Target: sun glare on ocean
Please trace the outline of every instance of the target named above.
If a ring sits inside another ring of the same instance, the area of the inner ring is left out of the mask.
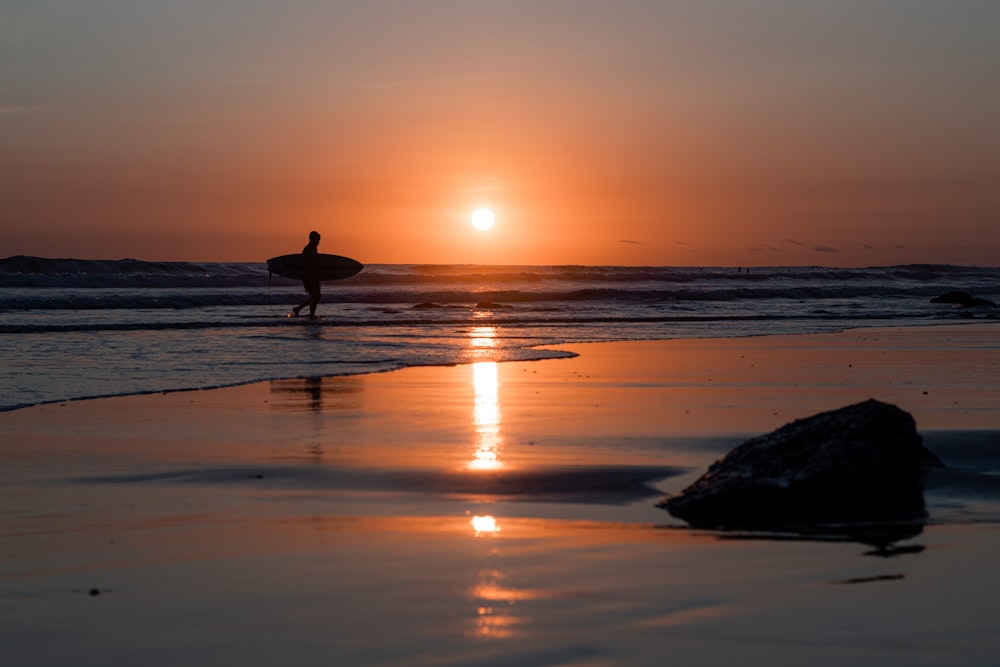
[[[473,212],[471,218],[472,225],[476,228],[483,231],[491,229],[494,225],[496,220],[494,213],[489,208],[480,208]]]

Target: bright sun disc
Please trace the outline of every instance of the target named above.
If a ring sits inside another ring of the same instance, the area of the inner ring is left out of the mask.
[[[487,230],[493,227],[495,223],[495,215],[490,209],[484,208],[480,208],[473,212],[471,220],[473,226],[480,230]]]

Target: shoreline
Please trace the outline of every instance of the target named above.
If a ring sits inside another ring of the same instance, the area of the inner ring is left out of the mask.
[[[900,326],[872,326],[852,327],[832,332],[814,333],[779,333],[751,334],[735,337],[713,337],[708,335],[678,338],[644,338],[624,340],[606,340],[567,342],[529,346],[525,349],[542,352],[549,351],[576,356],[580,353],[575,348],[599,345],[619,345],[703,341],[736,341],[750,339],[776,339],[806,337],[843,336],[866,331],[884,332],[900,330],[933,331],[939,329],[951,330],[969,327],[986,332],[990,326],[1000,326],[1000,321],[980,320],[972,322],[946,322]],[[40,402],[0,407],[0,414],[47,406],[68,404],[79,402],[108,400],[179,393],[206,392],[234,389],[247,386],[283,382],[308,381],[317,378],[359,377],[394,373],[414,368],[446,368],[454,366],[466,366],[478,363],[475,358],[455,363],[423,364],[393,368],[328,375],[284,377],[267,379],[257,379],[213,386],[142,390],[124,393],[115,393],[47,400]],[[497,359],[495,363],[531,363],[537,361],[551,361],[566,357],[552,356],[529,359]],[[296,323],[308,327],[309,321]]]
[[[459,665],[528,664],[662,664],[663,655],[720,665],[736,650],[757,663],[881,665],[988,664],[1000,651],[993,621],[1000,609],[990,592],[1000,543],[1000,493],[993,481],[1000,462],[1000,405],[993,404],[1000,352],[992,323],[769,337],[590,343],[557,346],[579,354],[573,358],[404,369],[381,374],[275,381],[220,389],[75,401],[0,413],[0,444],[6,476],[0,495],[0,653],[10,664],[175,664],[197,660],[272,665],[294,653],[297,664]],[[655,506],[662,494],[678,489],[733,446],[790,421],[871,397],[891,402],[912,413],[935,453],[959,465],[927,493],[931,520],[892,552],[877,552],[861,543],[693,530]]]

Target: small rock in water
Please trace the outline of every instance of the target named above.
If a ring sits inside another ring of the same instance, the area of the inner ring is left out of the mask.
[[[930,299],[930,303],[945,303],[957,305],[967,308],[972,307],[985,307],[996,308],[997,304],[991,300],[975,297],[967,291],[955,290]]]
[[[874,400],[868,401],[792,422],[769,434],[750,439],[711,466],[706,473],[679,494],[661,503],[670,513],[696,527],[758,529],[816,526],[830,523],[905,520],[927,517],[923,497],[924,467],[942,467],[940,460],[923,446],[912,416],[895,406]]]

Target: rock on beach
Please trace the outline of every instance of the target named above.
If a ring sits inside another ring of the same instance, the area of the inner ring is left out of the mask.
[[[874,399],[795,421],[768,434],[751,439],[738,446],[682,492],[660,503],[673,515],[698,528],[779,529],[849,522],[874,522],[926,518],[923,491],[924,468],[943,466],[940,460],[924,446],[911,415],[895,406]]]

